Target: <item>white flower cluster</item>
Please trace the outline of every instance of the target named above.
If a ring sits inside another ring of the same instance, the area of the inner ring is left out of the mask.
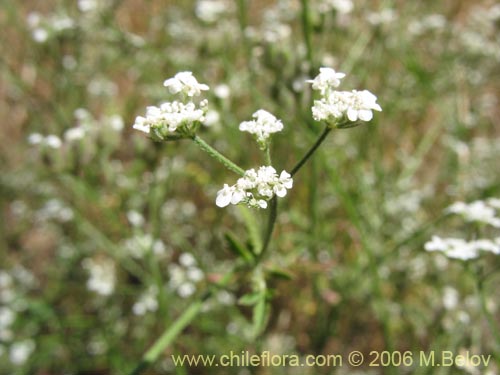
[[[337,91],[333,90],[340,85],[341,79],[345,77],[344,73],[337,72],[333,69],[324,67],[320,69],[320,74],[312,80],[307,80],[312,84],[312,88],[319,91],[322,97],[320,100],[315,100],[312,108],[313,118],[317,121],[324,121],[334,127],[347,127],[352,126],[355,121],[370,121],[373,117],[373,110],[382,111],[380,105],[376,103],[377,97],[368,90]]]
[[[82,263],[83,268],[87,270],[89,274],[89,278],[87,282],[87,289],[103,296],[108,296],[112,294],[115,288],[116,279],[115,274],[115,263],[110,259],[101,259],[97,260],[90,258],[85,258]]]
[[[36,12],[32,12],[28,14],[27,23],[32,32],[32,36],[35,42],[40,43],[45,43],[50,37],[66,31],[75,28],[75,21],[71,18],[67,16],[63,15],[55,15],[49,18],[44,18],[40,13]]]
[[[239,126],[239,130],[250,133],[256,136],[257,141],[262,148],[266,147],[270,135],[274,133],[279,132],[283,129],[283,125],[281,121],[277,119],[274,115],[262,109],[256,111],[252,117],[256,120],[246,121],[242,122]]]
[[[354,7],[352,0],[322,0],[318,2],[317,8],[320,13],[326,13],[334,10],[340,14],[344,15],[352,12]]]
[[[491,198],[485,201],[478,200],[468,204],[463,202],[457,202],[448,207],[447,212],[460,215],[468,222],[479,222],[491,225],[496,228],[500,228],[500,217],[496,217],[496,210],[500,210],[500,199],[496,198]]]
[[[493,240],[485,239],[481,239],[470,241],[458,238],[442,238],[438,236],[433,236],[431,241],[428,241],[424,246],[426,250],[430,252],[437,251],[443,252],[447,257],[455,259],[468,260],[477,258],[480,255],[480,251],[484,251],[499,255],[500,253],[500,237]]]
[[[168,268],[170,279],[168,284],[171,289],[176,291],[179,296],[183,298],[187,298],[196,292],[196,284],[204,279],[204,274],[202,270],[198,268],[196,260],[192,254],[186,252],[179,255],[179,264],[171,264]]]
[[[206,84],[200,84],[192,74],[191,72],[180,72],[173,77],[164,81],[164,85],[173,94],[180,94],[185,98],[189,98],[189,102],[185,103],[178,101],[166,102],[158,106],[148,106],[146,112],[146,116],[137,116],[134,123],[133,128],[143,132],[158,140],[163,140],[185,138],[193,136],[200,124],[205,121],[205,115],[207,111],[208,101],[203,99],[198,106],[192,101],[192,97],[200,95],[202,91],[210,89]]]
[[[191,102],[184,104],[178,101],[162,103],[160,107],[152,106],[147,106],[146,117],[138,116],[135,121],[133,128],[148,134],[150,134],[152,129],[156,129],[159,133],[160,138],[168,135],[168,133],[175,133],[179,127],[188,126],[196,122],[200,122],[204,121],[205,109],[207,102],[203,100],[200,104],[200,108],[196,108],[195,104]]]
[[[190,97],[201,95],[201,91],[209,90],[209,86],[205,84],[200,84],[193,75],[192,72],[187,71],[178,73],[172,78],[170,78],[164,81],[163,86],[167,87],[172,94],[182,93]]]
[[[195,13],[196,17],[203,21],[207,23],[213,23],[221,19],[221,17],[231,9],[231,4],[224,0],[198,0],[195,7]]]
[[[223,188],[217,193],[216,206],[223,207],[233,204],[246,203],[249,207],[262,208],[267,208],[267,202],[275,195],[279,197],[284,197],[287,193],[287,189],[291,189],[293,185],[293,180],[288,172],[284,171],[278,176],[277,171],[271,166],[262,166],[256,171],[253,169],[247,170],[242,178],[237,180],[236,184],[232,186],[225,184]]]
[[[469,241],[459,238],[443,238],[435,235],[424,246],[427,251],[439,251],[451,258],[466,260],[473,259],[479,257],[481,251],[489,252],[500,256],[500,236],[493,239],[481,238]],[[490,198],[483,201],[479,200],[469,203],[457,202],[448,207],[444,212],[460,215],[467,222],[487,224],[500,229],[500,218],[496,216],[496,210],[500,210],[500,199],[496,198]]]
[[[153,312],[157,310],[158,306],[158,288],[154,285],[149,287],[146,291],[141,294],[139,298],[134,304],[132,308],[133,313],[140,316],[144,315],[148,312]]]
[[[41,145],[39,146],[55,149],[59,149],[62,145],[62,141],[58,136],[54,135],[43,136],[42,134],[38,133],[31,133],[28,137],[28,143],[32,145]]]

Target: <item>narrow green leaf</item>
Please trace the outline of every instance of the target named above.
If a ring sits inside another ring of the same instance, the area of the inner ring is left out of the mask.
[[[269,275],[273,277],[279,278],[287,280],[292,280],[294,277],[295,276],[291,273],[283,269],[277,268],[270,268],[266,270]]]
[[[246,294],[239,298],[238,303],[240,305],[249,306],[256,305],[259,301],[261,294],[261,292],[253,292]]]
[[[258,300],[253,309],[253,334],[256,338],[264,329],[266,324],[266,315],[267,309],[266,296],[266,292],[267,291],[263,290],[258,293]]]
[[[233,253],[239,257],[243,258],[246,262],[250,263],[252,262],[254,258],[252,253],[242,244],[232,232],[225,232],[224,236],[229,246],[229,248]]]
[[[258,254],[262,248],[262,240],[260,232],[260,228],[257,222],[256,218],[254,214],[251,210],[246,207],[240,205],[238,207],[240,212],[242,216],[247,230],[249,235],[249,239],[252,246],[252,250],[254,254]]]

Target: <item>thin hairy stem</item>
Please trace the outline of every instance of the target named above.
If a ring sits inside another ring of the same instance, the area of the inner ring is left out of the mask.
[[[277,216],[277,200],[276,196],[271,199],[270,204],[270,208],[269,212],[268,221],[264,238],[263,246],[260,252],[257,256],[255,264],[259,264],[264,257],[267,251],[270,244]]]
[[[329,133],[332,129],[327,125],[324,130],[323,132],[314,144],[299,162],[293,168],[290,174],[293,176],[298,172],[307,161],[314,153],[326,138]]]
[[[237,165],[207,143],[201,138],[197,135],[194,135],[192,139],[202,150],[206,152],[215,159],[225,166],[225,167],[241,176],[244,176],[245,171]]]

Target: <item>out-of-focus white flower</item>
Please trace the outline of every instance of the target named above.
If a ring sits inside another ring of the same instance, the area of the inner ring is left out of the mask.
[[[242,131],[248,132],[255,135],[258,142],[261,148],[265,148],[267,144],[268,139],[272,133],[280,132],[283,128],[282,121],[277,119],[274,115],[262,109],[261,109],[257,111],[251,116],[256,120],[242,122],[239,126],[239,130]]]
[[[218,124],[220,120],[220,116],[219,113],[215,110],[208,110],[205,116],[205,119],[203,123],[206,126],[210,127]]]
[[[463,202],[456,202],[447,208],[446,212],[461,215],[467,222],[480,222],[488,224],[493,226],[500,229],[500,218],[495,216],[496,214],[494,206],[496,202],[492,201],[494,205],[490,205],[488,201],[483,201],[479,200],[468,204]]]
[[[27,22],[28,26],[31,30],[32,36],[34,40],[38,43],[43,43],[47,41],[51,36],[74,28],[75,26],[75,21],[71,18],[65,15],[54,15],[50,17],[46,18],[36,12],[30,12],[27,17]]]
[[[457,259],[467,260],[476,258],[480,255],[480,251],[484,251],[499,255],[500,253],[500,237],[493,241],[488,239],[481,239],[468,241],[458,238],[442,238],[438,236],[433,236],[431,241],[428,241],[424,246],[426,250],[432,252],[434,251],[443,252],[447,257]]]
[[[80,11],[84,12],[88,12],[93,11],[97,9],[99,5],[97,0],[78,0],[78,2],[77,4]]]
[[[21,365],[25,363],[29,358],[35,349],[35,342],[30,339],[18,342],[11,345],[9,355],[10,362],[15,365]]]
[[[107,118],[107,122],[109,123],[110,128],[114,130],[115,131],[120,132],[123,130],[124,126],[124,122],[123,118],[119,115],[115,115],[117,114],[113,115],[112,115]]]
[[[168,267],[170,276],[169,287],[177,292],[180,297],[186,298],[192,295],[196,290],[196,283],[202,281],[204,277],[203,271],[197,267],[196,261],[193,255],[189,253],[182,253],[179,258],[180,265],[172,264]]]
[[[49,135],[44,137],[44,136],[38,133],[33,133],[28,136],[28,142],[33,145],[37,145],[44,146],[49,148],[56,149],[60,148],[62,146],[62,142],[60,138],[58,136],[54,135]]]
[[[262,166],[256,171],[253,169],[247,170],[243,176],[232,186],[225,184],[223,188],[217,194],[216,205],[220,207],[224,207],[230,204],[246,203],[249,207],[260,208],[267,208],[267,202],[275,195],[279,197],[284,197],[287,193],[287,189],[293,188],[293,180],[288,172],[284,171],[278,176],[275,169],[271,166]]]
[[[155,256],[162,256],[166,255],[166,248],[164,243],[159,239],[154,239],[153,235],[147,234],[141,234],[125,240],[123,246],[129,253],[132,257],[137,258],[142,258],[152,251]],[[137,218],[132,218],[133,220],[136,219],[141,220]]]
[[[290,37],[292,33],[292,29],[288,24],[282,23],[276,23],[267,25],[263,31],[262,38],[263,36],[264,41],[271,44],[275,44],[280,43],[286,41]]]
[[[29,144],[33,145],[37,145],[42,143],[44,140],[44,136],[39,133],[31,133],[28,137],[27,139]]]
[[[230,97],[231,91],[228,85],[226,84],[218,84],[214,89],[214,95],[220,99],[226,99]]]
[[[316,76],[313,80],[307,80],[306,82],[312,83],[312,89],[320,91],[321,95],[325,95],[331,90],[339,86],[341,81],[345,77],[345,73],[337,72],[333,69],[328,67],[321,67],[320,70],[320,74]]]
[[[201,95],[201,91],[209,90],[209,85],[199,83],[190,71],[186,71],[184,72],[179,72],[172,78],[165,80],[163,85],[169,89],[172,94],[176,94],[181,92],[190,97]]]
[[[477,248],[470,243],[462,239],[456,238],[442,238],[438,236],[433,236],[431,241],[427,242],[424,246],[426,251],[439,251],[444,253],[447,257],[455,259],[468,260],[473,259],[478,257],[479,255]]]
[[[43,43],[47,41],[49,37],[49,33],[46,29],[42,28],[37,28],[33,30],[32,35],[33,39],[38,43]]]
[[[13,310],[8,307],[0,307],[0,332],[10,327],[15,320],[16,316],[16,314]]]
[[[49,220],[57,220],[62,222],[66,222],[70,221],[74,218],[74,214],[72,209],[64,204],[63,202],[57,199],[49,199],[41,209],[36,212],[35,217],[38,221],[43,222]]]
[[[127,218],[131,225],[135,227],[140,227],[144,225],[145,220],[143,215],[137,211],[135,210],[131,210],[127,212]]]
[[[134,314],[139,316],[144,315],[148,312],[153,312],[157,310],[158,306],[158,290],[156,286],[150,286],[143,294],[142,293],[137,301],[133,306],[132,310]]]
[[[64,137],[65,141],[70,142],[74,142],[83,139],[85,136],[86,132],[85,128],[78,126],[70,128],[64,133]]]
[[[326,13],[333,10],[337,11],[340,14],[347,14],[351,13],[354,7],[352,0],[321,0],[318,5],[318,10],[322,13]]]
[[[409,33],[418,36],[428,31],[435,30],[442,30],[446,25],[446,19],[443,15],[439,14],[430,14],[413,21],[408,24],[408,29]]]
[[[164,103],[159,107],[153,106],[147,106],[146,117],[138,116],[135,121],[133,128],[143,132],[149,134],[156,129],[155,135],[162,139],[166,138],[170,135],[174,135],[175,133],[182,134],[177,130],[189,131],[189,128],[196,123],[200,123],[204,121],[204,116],[206,112],[206,101],[202,101],[198,109],[195,104],[191,102],[185,104],[176,101]]]
[[[205,22],[210,23],[217,21],[223,14],[227,12],[229,4],[225,1],[217,0],[198,0],[196,4],[195,11],[195,15],[201,20]]]
[[[192,254],[191,253],[183,252],[179,257],[179,262],[182,266],[187,267],[195,266],[196,264],[196,260]]]
[[[373,25],[375,26],[383,24],[387,24],[393,22],[397,17],[397,15],[394,9],[390,8],[386,8],[378,12],[374,12],[368,13],[366,17],[368,22]]]
[[[89,274],[89,278],[87,282],[87,288],[91,291],[104,296],[108,296],[112,294],[115,288],[116,279],[115,270],[115,263],[110,259],[103,259],[95,260],[91,258],[87,258],[82,261],[83,268],[87,270]]]
[[[459,299],[459,295],[458,291],[454,288],[450,287],[445,287],[443,290],[443,303],[444,307],[448,310],[453,310],[457,307]]]
[[[56,149],[60,148],[62,146],[62,142],[61,140],[58,136],[52,135],[48,135],[45,139],[45,143],[48,147]]]

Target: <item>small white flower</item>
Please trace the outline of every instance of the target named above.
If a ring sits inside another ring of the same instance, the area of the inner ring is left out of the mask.
[[[353,90],[352,95],[353,93],[352,100],[347,111],[347,116],[349,120],[353,122],[358,120],[365,121],[370,121],[373,117],[372,110],[383,111],[379,104],[376,103],[377,97],[368,90],[359,91]]]
[[[228,184],[224,184],[224,185],[223,189],[219,190],[217,194],[216,203],[217,207],[224,207],[228,206],[231,202],[234,190],[234,188],[229,186]]]
[[[252,117],[256,120],[242,122],[239,126],[239,130],[242,131],[248,132],[255,135],[259,144],[264,145],[267,141],[271,134],[278,132],[283,130],[283,126],[282,121],[277,119],[274,115],[262,109],[256,111]]]
[[[320,70],[320,74],[316,76],[313,80],[307,80],[306,82],[312,83],[312,89],[320,91],[321,95],[325,95],[329,91],[334,88],[339,87],[341,79],[345,78],[345,73],[337,72],[333,69],[328,67],[321,67]]]
[[[190,97],[201,95],[201,91],[209,90],[209,86],[205,84],[200,84],[192,74],[192,72],[187,71],[178,73],[172,78],[168,79],[164,81],[164,86],[167,87],[172,94],[176,94],[181,92]]]

